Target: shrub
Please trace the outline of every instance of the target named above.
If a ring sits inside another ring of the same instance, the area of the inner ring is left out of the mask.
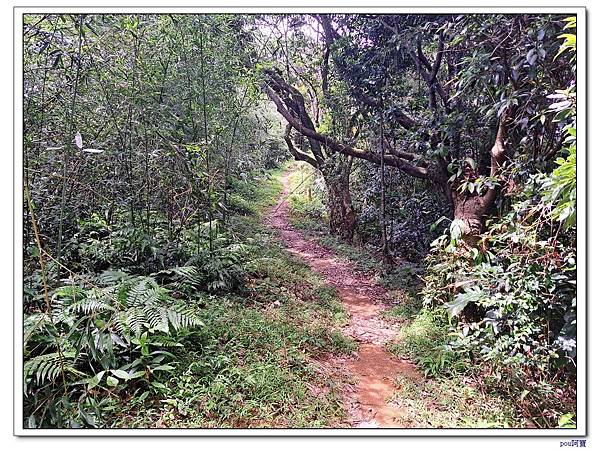
[[[160,286],[153,277],[131,276],[121,272],[106,272],[90,283],[62,285],[52,293],[50,311],[32,314],[24,319],[24,374],[26,427],[67,427],[97,426],[113,400],[126,390],[132,393],[139,389],[147,391],[161,388],[161,384],[156,377],[163,371],[172,371],[173,354],[163,348],[180,346],[175,337],[180,330],[203,325],[194,310],[171,296],[170,291]]]

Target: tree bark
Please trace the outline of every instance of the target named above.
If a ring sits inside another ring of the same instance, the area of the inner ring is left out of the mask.
[[[484,218],[490,211],[490,206],[484,201],[483,197],[476,195],[472,195],[468,193],[463,194],[453,189],[452,194],[453,199],[454,219],[458,224],[461,230],[461,234],[462,238],[468,246],[475,246],[480,235],[484,228]]]
[[[349,184],[349,176],[350,172],[349,168],[344,167],[337,175],[324,175],[325,182],[327,189],[327,206],[329,217],[329,225],[331,233],[339,236],[346,241],[351,242],[355,235],[357,219],[352,203]]]
[[[460,220],[460,225],[463,239],[469,246],[474,246],[485,227],[485,217],[491,213],[496,198],[499,192],[499,186],[488,189],[483,195],[473,194],[466,191],[462,193],[457,190],[457,186],[453,186],[451,192],[455,220]],[[502,164],[507,160],[507,154],[504,142],[506,138],[508,122],[511,116],[511,109],[507,108],[501,115],[499,121],[494,145],[490,151],[491,158],[490,163],[489,175],[493,177],[499,174]]]

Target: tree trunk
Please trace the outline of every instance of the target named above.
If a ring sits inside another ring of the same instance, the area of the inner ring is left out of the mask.
[[[354,238],[357,219],[352,203],[349,185],[349,181],[350,167],[344,167],[340,172],[334,175],[330,174],[324,176],[325,182],[327,189],[327,206],[329,218],[329,224],[331,233],[339,236],[345,240],[351,242]]]
[[[459,224],[461,229],[463,240],[470,246],[475,246],[481,233],[485,227],[485,217],[491,213],[495,200],[499,193],[499,187],[495,186],[489,189],[482,195],[472,194],[466,191],[462,194],[456,190],[457,186],[456,184],[452,187],[451,194],[454,212],[454,220],[460,220]],[[506,137],[507,129],[507,124],[511,117],[511,109],[507,107],[500,117],[495,142],[490,152],[491,157],[490,168],[490,176],[497,176],[503,164],[507,157],[504,141]]]
[[[466,244],[470,246],[475,246],[479,237],[485,226],[484,217],[489,214],[493,202],[489,202],[485,196],[474,195],[467,192],[461,193],[454,191],[452,192],[454,215],[454,220],[459,224],[461,231],[461,235]]]

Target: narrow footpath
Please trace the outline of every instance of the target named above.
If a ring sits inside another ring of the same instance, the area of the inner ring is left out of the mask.
[[[277,204],[270,210],[265,219],[266,224],[279,232],[284,245],[290,253],[302,259],[315,271],[321,274],[329,284],[335,287],[350,317],[349,324],[343,329],[343,333],[358,342],[358,351],[351,357],[333,357],[323,363],[336,370],[349,373],[351,383],[343,388],[344,402],[348,413],[350,424],[354,427],[372,427],[401,428],[410,427],[411,423],[405,410],[389,401],[397,390],[394,380],[401,374],[411,378],[420,378],[419,374],[411,362],[399,359],[386,350],[385,344],[397,334],[397,326],[380,319],[381,313],[390,306],[386,290],[358,271],[351,262],[337,256],[332,252],[294,229],[290,224],[287,198],[290,191],[288,170],[283,177],[283,191]]]

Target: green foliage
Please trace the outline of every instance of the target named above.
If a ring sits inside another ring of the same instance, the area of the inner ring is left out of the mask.
[[[408,358],[415,362],[425,376],[437,377],[441,375],[453,374],[464,371],[466,362],[463,356],[456,353],[449,345],[449,340],[446,327],[447,322],[439,311],[432,311],[428,309],[422,309],[411,322],[403,327],[396,339],[389,347],[392,352],[402,358]]]
[[[574,172],[570,172],[566,161],[549,176],[532,176],[522,196],[502,219],[489,223],[489,228],[481,237],[480,247],[466,248],[460,241],[460,236],[443,235],[433,243],[433,252],[429,259],[430,270],[423,293],[425,303],[433,306],[442,305],[454,319],[452,331],[456,351],[473,352],[479,358],[500,365],[526,367],[548,376],[564,365],[570,366],[574,351],[573,319],[575,314],[576,267],[574,242],[570,233],[559,236],[552,233],[553,219],[569,224],[565,209],[574,213],[574,193],[568,191],[575,188]],[[557,173],[566,175],[560,179]],[[571,203],[561,203],[566,199]]]
[[[269,232],[259,222],[261,209],[272,205],[279,188],[274,179],[258,186],[247,186],[244,195],[253,213],[247,216],[235,218],[238,228],[254,238],[248,246],[246,288],[234,294],[211,296],[204,299],[200,317],[205,326],[182,340],[186,350],[176,372],[165,384],[161,399],[148,400],[140,407],[129,409],[124,416],[114,418],[113,426],[127,426],[210,427],[317,427],[337,425],[344,415],[334,375],[324,377],[312,360],[329,353],[348,354],[355,350],[355,344],[336,329],[347,321],[347,316],[334,289],[328,286],[305,265],[288,255]],[[183,288],[188,281],[190,269],[181,267],[164,274]]]
[[[555,114],[554,121],[561,123],[564,136],[562,151],[567,157],[559,157],[556,161],[557,167],[548,175],[539,177],[542,183],[543,201],[550,210],[550,218],[563,223],[566,230],[575,226],[576,216],[576,148],[577,139],[576,128],[576,88],[573,84],[567,89],[548,96],[555,101],[550,107],[550,111]]]
[[[566,51],[572,53],[571,57],[574,62],[576,58],[576,34],[570,33],[563,33],[558,37],[564,39],[557,54],[555,59],[561,54]],[[564,29],[568,30],[576,28],[576,16],[572,16],[564,19],[565,24]]]
[[[266,70],[280,71],[306,100],[316,131],[365,151],[371,161],[348,158],[323,144],[319,171],[296,169],[289,205],[294,226],[322,235],[336,210],[335,180],[347,168],[361,249],[333,237],[320,235],[321,243],[356,262],[359,271],[385,272],[379,279],[401,302],[383,315],[404,325],[390,350],[415,361],[426,377],[425,385],[443,406],[438,420],[427,414],[428,405],[420,395],[406,397],[419,422],[435,426],[572,426],[576,353],[576,18],[553,15],[333,15],[335,42],[307,30],[323,19],[307,15],[25,14],[24,19],[24,174],[31,200],[24,205],[24,407],[26,427],[175,426],[258,426],[309,427],[338,425],[344,414],[338,391],[338,374],[323,373],[313,362],[326,354],[350,354],[357,345],[339,331],[349,319],[334,290],[282,249],[259,221],[281,190],[275,169],[286,158],[279,115],[260,94]],[[479,198],[497,191],[495,207],[485,211],[488,222],[477,243],[463,241],[464,220],[449,220],[455,198]],[[392,256],[420,263],[431,249],[422,294],[426,309],[417,307],[421,270],[415,263],[384,268],[372,251],[379,248],[384,227]],[[499,116],[511,110],[506,140],[510,158],[493,176],[488,174]],[[382,148],[403,164],[384,169],[385,182],[373,157]],[[294,131],[291,140],[305,156],[314,151],[314,143]],[[457,386],[459,376],[479,385],[481,396],[470,386]],[[436,63],[435,84],[420,71]],[[407,177],[403,163],[429,178]],[[485,413],[483,392],[492,393],[491,412]],[[386,194],[385,217],[381,218],[380,198]],[[296,93],[283,103],[300,105]],[[441,222],[449,228],[435,240]],[[415,125],[397,127],[400,118]]]
[[[186,263],[190,268],[184,275],[183,279],[193,288],[208,290],[209,292],[222,291],[233,291],[242,287],[244,283],[246,274],[244,264],[247,258],[248,250],[248,245],[240,243],[217,242],[215,242],[216,248],[211,255],[209,249],[204,249],[195,255]]]
[[[386,222],[389,250],[393,256],[417,263],[421,261],[429,250],[429,243],[438,235],[430,226],[440,217],[449,215],[445,201],[439,193],[432,190],[423,181],[404,176],[401,172],[385,168]],[[379,249],[381,244],[381,223],[379,203],[381,192],[378,169],[375,165],[356,162],[353,190],[359,223],[359,230],[362,241],[371,249]]]
[[[510,173],[522,176],[522,188],[512,192],[510,206],[500,218],[490,219],[476,246],[466,245],[453,226],[432,243],[432,252],[428,258],[429,266],[422,295],[424,302],[435,311],[448,313],[448,348],[457,355],[467,356],[478,366],[486,367],[492,374],[488,381],[489,386],[508,392],[522,392],[515,402],[527,418],[543,426],[558,426],[573,405],[572,379],[575,375],[576,359],[576,252],[575,239],[576,199],[576,165],[575,82],[568,88],[546,96],[554,102],[545,113],[563,130],[563,155],[556,160],[556,167],[549,173],[534,172],[516,157]]]
[[[270,318],[260,310],[217,299],[208,303],[201,316],[207,326],[197,333],[186,338],[186,347],[193,350],[181,355],[180,370],[166,381],[161,400],[147,401],[142,407],[128,409],[123,417],[115,419],[111,426],[150,427],[158,425],[172,427],[316,427],[327,426],[341,419],[344,411],[335,390],[319,374],[316,367],[309,357],[312,352],[312,343],[290,323],[296,316],[290,309]],[[319,389],[315,396],[310,389]],[[329,344],[322,350],[329,350]]]
[[[342,335],[337,328],[347,322],[347,315],[335,292],[306,266],[287,254],[260,222],[263,210],[272,205],[281,188],[275,176],[259,177],[263,183],[240,185],[238,191],[248,206],[247,213],[231,217],[238,231],[237,243],[216,240],[213,258],[215,266],[207,267],[211,256],[204,250],[188,265],[162,270],[150,276],[128,275],[121,271],[110,271],[81,283],[65,285],[52,292],[53,312],[31,314],[26,318],[27,358],[26,427],[130,427],[134,426],[207,427],[254,426],[324,427],[340,424],[344,414],[334,374],[324,377],[311,360],[329,353],[348,354],[355,350],[354,342]],[[242,278],[231,277],[230,263],[241,270]],[[56,351],[58,341],[63,357]]]
[[[291,222],[295,228],[316,233],[324,233],[327,229],[327,214],[326,201],[322,178],[318,176],[316,171],[306,164],[296,163],[292,167],[294,168],[293,172],[288,176],[290,191],[288,202],[290,210],[290,216]]]
[[[67,252],[71,246],[76,246],[70,258],[81,263],[87,263],[89,267],[100,270],[110,267],[117,267],[140,271],[148,270],[148,268],[159,268],[170,262],[162,249],[167,244],[163,239],[167,236],[160,236],[157,232],[153,237],[146,233],[143,229],[127,226],[111,229],[106,225],[99,230],[88,232],[90,223],[83,223],[82,231],[74,235],[71,245],[67,243]],[[170,260],[176,259],[177,255],[170,254]]]
[[[576,347],[575,327],[576,307],[576,270],[574,241],[570,235],[558,237],[552,232],[552,223],[546,214],[543,200],[532,193],[543,191],[533,177],[523,199],[515,204],[512,210],[500,220],[490,223],[477,248],[468,248],[459,240],[452,244],[448,235],[444,235],[434,243],[433,252],[429,258],[429,273],[425,278],[423,300],[437,311],[447,311],[451,322],[446,327],[450,337],[449,348],[457,355],[467,355],[479,363],[490,365],[499,378],[492,383],[507,389],[535,391],[539,401],[546,403],[549,411],[567,409],[571,402],[545,391],[544,383],[559,376],[566,381],[575,373]],[[536,411],[533,418],[545,425],[553,420],[548,414]]]
[[[145,276],[131,276],[121,272],[104,272],[94,281],[98,284],[88,288],[73,284],[59,287],[52,293],[52,311],[30,315],[25,320],[25,355],[24,372],[26,425],[33,424],[37,427],[68,427],[96,426],[110,410],[96,406],[105,403],[106,395],[113,395],[124,390],[153,389],[158,386],[155,378],[163,371],[169,372],[175,368],[166,361],[174,361],[175,355],[161,348],[181,346],[174,337],[184,329],[203,326],[194,309],[170,296],[170,291],[158,285],[154,278]]]
[[[559,222],[563,222],[566,229],[572,228],[575,224],[576,218],[576,148],[574,144],[568,147],[569,155],[565,158],[558,158],[556,161],[557,167],[553,171],[545,180],[542,187],[544,193],[543,200],[547,205],[552,205],[551,218]],[[575,132],[573,129],[571,136],[575,137]]]
[[[463,375],[459,377],[448,377],[428,378],[424,380],[416,380],[407,376],[400,376],[395,380],[399,390],[392,402],[403,408],[413,427],[434,428],[515,428],[528,426],[528,422],[518,417],[518,412],[506,397],[499,393],[490,394],[485,392],[476,384],[476,380]]]
[[[292,222],[295,228],[316,232],[324,232],[326,229],[325,213],[323,205],[319,199],[313,198],[312,200],[302,199],[298,196],[291,196],[289,204],[292,212]]]

